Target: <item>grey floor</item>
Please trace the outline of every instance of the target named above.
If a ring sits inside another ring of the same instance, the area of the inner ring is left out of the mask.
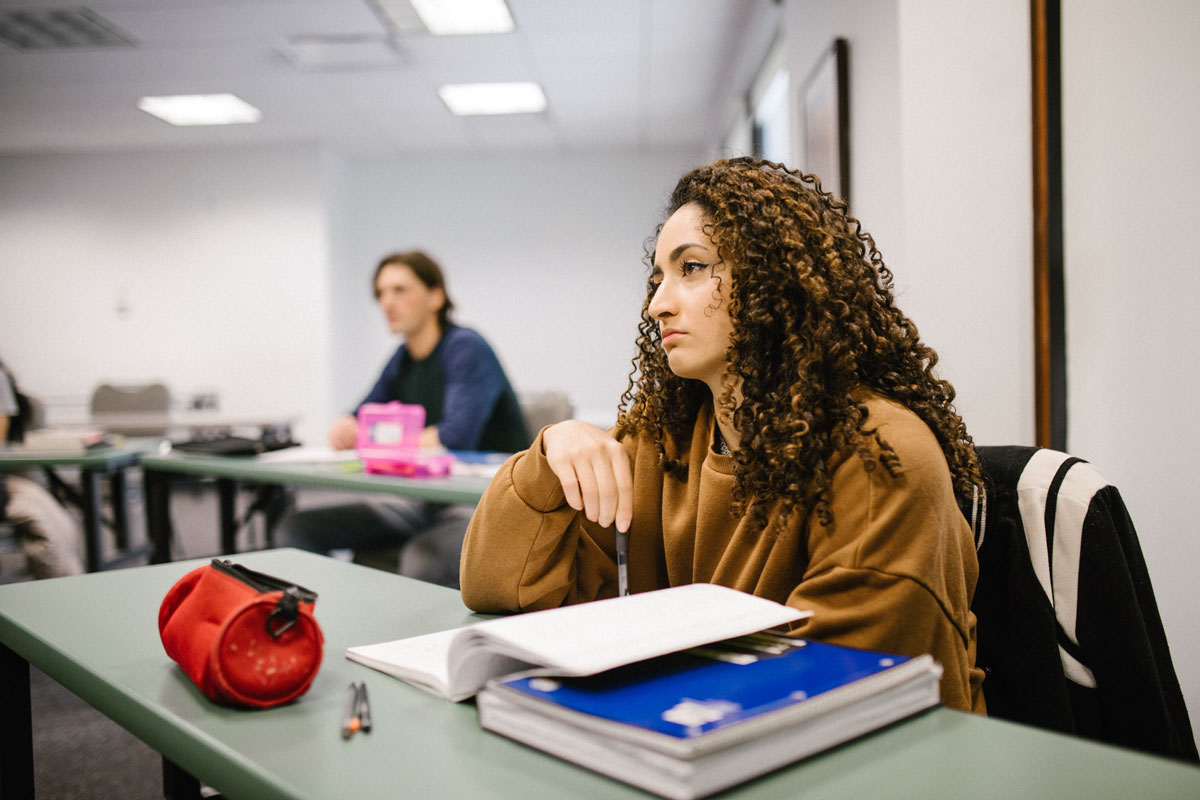
[[[35,789],[38,800],[96,800],[106,798],[129,800],[156,800],[162,797],[161,760],[156,752],[35,668],[30,670],[34,741]],[[217,505],[213,486],[199,484],[175,488],[172,497],[172,513],[176,534],[173,559],[200,558],[218,554]],[[144,543],[144,509],[140,501],[140,486],[130,486],[131,541],[134,545]],[[266,543],[261,521],[254,519],[239,537],[239,550],[261,548]],[[23,580],[18,554],[6,554],[0,566],[4,581]],[[308,507],[342,499],[343,495],[308,491],[298,496],[298,507]]]

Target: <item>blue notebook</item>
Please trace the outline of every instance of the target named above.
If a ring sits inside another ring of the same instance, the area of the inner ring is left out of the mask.
[[[491,684],[477,697],[481,726],[667,797],[686,798],[701,797],[906,717],[938,703],[941,668],[930,657],[908,658],[766,634],[758,634],[641,662],[589,677],[563,678],[531,674]]]

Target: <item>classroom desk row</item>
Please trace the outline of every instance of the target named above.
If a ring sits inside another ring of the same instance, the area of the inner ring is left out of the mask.
[[[145,552],[129,549],[126,469],[142,469],[150,563],[170,562],[173,533],[170,509],[171,486],[181,476],[216,479],[218,494],[219,553],[235,553],[239,522],[234,509],[239,488],[253,486],[261,499],[270,491],[289,486],[388,494],[450,504],[476,504],[488,484],[489,478],[470,476],[413,479],[365,473],[356,463],[303,463],[264,461],[252,456],[210,456],[178,452],[158,453],[158,441],[70,454],[0,448],[0,472],[39,469],[45,471],[51,482],[70,494],[71,485],[56,474],[59,469],[73,468],[79,470],[81,490],[74,499],[83,511],[86,563],[89,573],[121,565]],[[101,543],[105,522],[113,529],[117,556],[103,561]],[[102,507],[101,479],[108,479],[112,518],[105,520]]]
[[[34,796],[29,667],[34,665],[163,755],[165,779],[175,797],[198,797],[200,780],[232,800],[428,797],[481,798],[646,798],[650,795],[478,728],[474,703],[450,703],[343,657],[347,647],[456,627],[477,620],[453,590],[313,554],[287,549],[241,554],[238,563],[303,585],[319,593],[314,612],[325,636],[324,660],[310,690],[294,703],[266,710],[246,711],[217,706],[203,697],[163,651],[156,626],[159,602],[177,579],[208,560],[187,561],[0,587],[0,797],[23,798]],[[1200,798],[1200,767],[939,707],[721,794],[721,798],[924,798],[1172,798]],[[345,741],[340,733],[345,687],[360,680],[369,684],[374,728]]]

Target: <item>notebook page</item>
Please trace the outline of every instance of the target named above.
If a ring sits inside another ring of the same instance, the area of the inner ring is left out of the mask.
[[[458,663],[461,648],[471,639],[484,638],[502,647],[511,656],[560,670],[564,674],[590,674],[644,659],[785,624],[812,614],[731,589],[709,584],[694,584],[491,620],[471,626],[471,636],[456,642],[450,652],[450,663]]]

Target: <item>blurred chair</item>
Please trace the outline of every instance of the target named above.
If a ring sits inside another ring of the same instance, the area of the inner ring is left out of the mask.
[[[165,384],[156,382],[142,385],[115,385],[104,383],[97,386],[91,398],[91,410],[92,414],[117,413],[166,413],[169,409],[169,392]]]
[[[102,423],[104,427],[115,432],[136,435],[161,435],[166,433],[168,426],[166,418],[170,407],[170,394],[165,384],[158,382],[138,385],[116,385],[105,383],[98,385],[92,395],[90,407],[93,420]],[[119,420],[121,415],[129,415],[129,420],[123,424]],[[155,418],[161,414],[161,421]]]
[[[976,533],[980,575],[972,606],[977,619],[977,663],[986,673],[983,688],[989,715],[1166,756],[1197,761],[1197,748],[1136,532],[1118,491],[1087,462],[1057,451],[1032,447],[978,447],[987,490],[973,512],[966,515]]]
[[[518,401],[522,411],[531,440],[546,426],[572,418],[574,414],[574,407],[566,393],[561,391],[546,391],[534,393],[522,393],[518,395]]]

